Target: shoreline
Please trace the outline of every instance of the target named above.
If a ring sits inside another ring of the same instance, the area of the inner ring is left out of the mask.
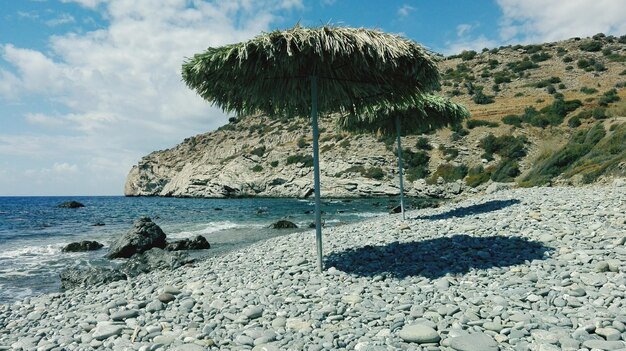
[[[626,247],[622,241],[626,236],[626,187],[622,181],[606,186],[513,189],[442,204],[441,208],[407,211],[407,228],[401,228],[401,216],[383,216],[324,230],[325,271],[321,274],[316,271],[313,230],[268,239],[173,271],[156,271],[125,281],[31,298],[9,305],[0,305],[0,349],[100,348],[149,350],[156,349],[254,349],[258,350],[307,349],[344,349],[376,350],[439,347],[461,350],[459,344],[468,343],[480,350],[505,349],[551,350],[548,345],[568,349],[626,346]]]

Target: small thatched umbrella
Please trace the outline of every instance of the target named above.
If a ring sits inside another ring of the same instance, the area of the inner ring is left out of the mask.
[[[229,112],[248,114],[262,112],[272,116],[305,117],[310,113],[313,132],[314,177],[316,240],[318,255],[318,267],[322,270],[322,248],[318,136],[317,113],[328,114],[334,113],[359,115],[372,111],[375,106],[390,106],[414,103],[418,95],[439,87],[439,73],[429,53],[415,42],[399,36],[387,34],[376,30],[326,26],[318,28],[305,28],[297,26],[289,30],[264,33],[248,41],[216,48],[210,48],[185,62],[182,71],[183,80],[203,98]]]
[[[362,115],[353,114],[341,116],[337,123],[342,129],[365,132],[379,132],[387,135],[396,133],[398,162],[400,185],[400,203],[403,219],[405,219],[403,168],[401,140],[401,132],[410,133],[427,129],[437,129],[447,126],[458,124],[464,119],[469,117],[469,111],[463,106],[455,103],[446,98],[440,96],[428,94],[416,97],[417,103],[409,105],[383,106]]]

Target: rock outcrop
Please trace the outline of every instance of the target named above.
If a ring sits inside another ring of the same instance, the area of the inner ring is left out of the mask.
[[[79,202],[75,201],[68,201],[66,202],[61,203],[56,207],[63,208],[78,208],[85,207],[85,205]]]
[[[79,242],[74,242],[67,245],[61,250],[64,252],[77,252],[92,251],[101,249],[104,245],[95,241],[81,241]]]
[[[450,198],[475,190],[464,182],[453,180],[473,177],[472,186],[476,186],[476,179],[504,182],[524,175],[546,150],[557,150],[575,133],[597,123],[604,123],[607,130],[613,125],[626,122],[626,116],[613,115],[610,122],[604,110],[621,111],[619,107],[605,101],[609,108],[597,109],[598,101],[607,100],[606,94],[616,89],[611,101],[621,105],[626,98],[623,80],[623,59],[626,47],[623,42],[608,37],[604,38],[573,39],[540,45],[504,47],[468,55],[459,55],[441,60],[439,66],[442,76],[442,95],[447,95],[470,109],[472,123],[465,123],[461,129],[446,129],[422,135],[407,135],[402,137],[403,148],[413,153],[424,152],[427,165],[418,172],[410,169],[410,162],[405,162],[405,195]],[[124,193],[129,196],[222,197],[309,197],[313,191],[311,131],[308,119],[271,118],[264,116],[245,116],[229,119],[229,123],[215,131],[188,138],[174,148],[154,152],[142,158],[129,172]],[[320,117],[320,159],[321,193],[323,197],[357,197],[398,196],[399,181],[394,137],[369,134],[351,134],[338,129],[334,116]],[[481,141],[488,135],[523,137],[527,153],[514,163],[509,162],[510,172],[502,176],[507,164],[503,155],[487,153]],[[551,123],[546,114],[534,122],[521,117],[529,110],[540,114],[546,109],[561,109],[566,100],[579,107],[562,115],[563,121]],[[626,175],[626,160],[610,161],[611,168],[601,164],[587,169],[606,169],[613,176]],[[591,52],[582,49],[581,44],[598,40],[606,50]],[[465,170],[452,179],[437,171],[441,168]],[[572,60],[595,62],[596,72],[581,68]],[[575,185],[583,181],[566,174],[566,179]],[[565,101],[556,105],[558,95]],[[607,57],[603,52],[613,52]]]
[[[60,272],[61,288],[65,290],[81,286],[104,284],[115,281],[127,279],[127,275],[118,269],[114,269],[101,267],[69,267]]]
[[[194,250],[209,249],[210,245],[206,238],[198,234],[196,237],[170,242],[166,244],[165,250],[169,251]]]
[[[112,244],[106,257],[110,259],[119,258],[129,258],[135,254],[144,252],[153,248],[165,248],[166,244],[166,235],[159,226],[154,223],[150,218],[145,217],[136,220],[131,229]]]
[[[276,229],[291,229],[298,228],[296,224],[290,221],[284,220],[279,220],[271,225],[271,228]]]

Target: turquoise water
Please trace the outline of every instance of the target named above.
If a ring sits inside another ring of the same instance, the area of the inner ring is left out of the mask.
[[[60,291],[59,272],[69,265],[110,265],[115,264],[103,258],[109,243],[129,229],[134,219],[144,216],[149,217],[163,229],[169,239],[180,239],[200,234],[206,237],[212,246],[207,255],[223,252],[263,239],[294,232],[269,229],[270,224],[281,219],[288,219],[303,228],[295,231],[305,231],[309,223],[314,221],[313,215],[314,203],[310,200],[286,199],[199,199],[144,197],[0,197],[0,303],[9,303],[28,296]],[[398,201],[394,199],[357,199],[353,200],[323,200],[323,219],[327,227],[387,213],[387,204]],[[61,253],[62,247],[68,243],[81,240],[95,240],[105,245],[105,249],[87,253]],[[75,209],[57,208],[58,203],[71,200],[82,202],[86,207]],[[102,226],[93,226],[97,223],[105,224]]]

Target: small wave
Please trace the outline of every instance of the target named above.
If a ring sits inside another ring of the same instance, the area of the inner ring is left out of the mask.
[[[10,259],[22,257],[47,256],[51,256],[56,255],[61,252],[61,250],[64,244],[48,244],[50,245],[38,246],[28,246],[11,250],[0,252],[0,259]]]
[[[173,238],[177,238],[179,239],[192,237],[198,235],[208,235],[217,232],[225,230],[241,228],[249,228],[253,227],[256,228],[263,227],[263,224],[244,224],[236,223],[229,221],[224,221],[220,222],[210,222],[206,224],[203,224],[201,229],[184,231],[173,233],[168,234],[168,237]]]

